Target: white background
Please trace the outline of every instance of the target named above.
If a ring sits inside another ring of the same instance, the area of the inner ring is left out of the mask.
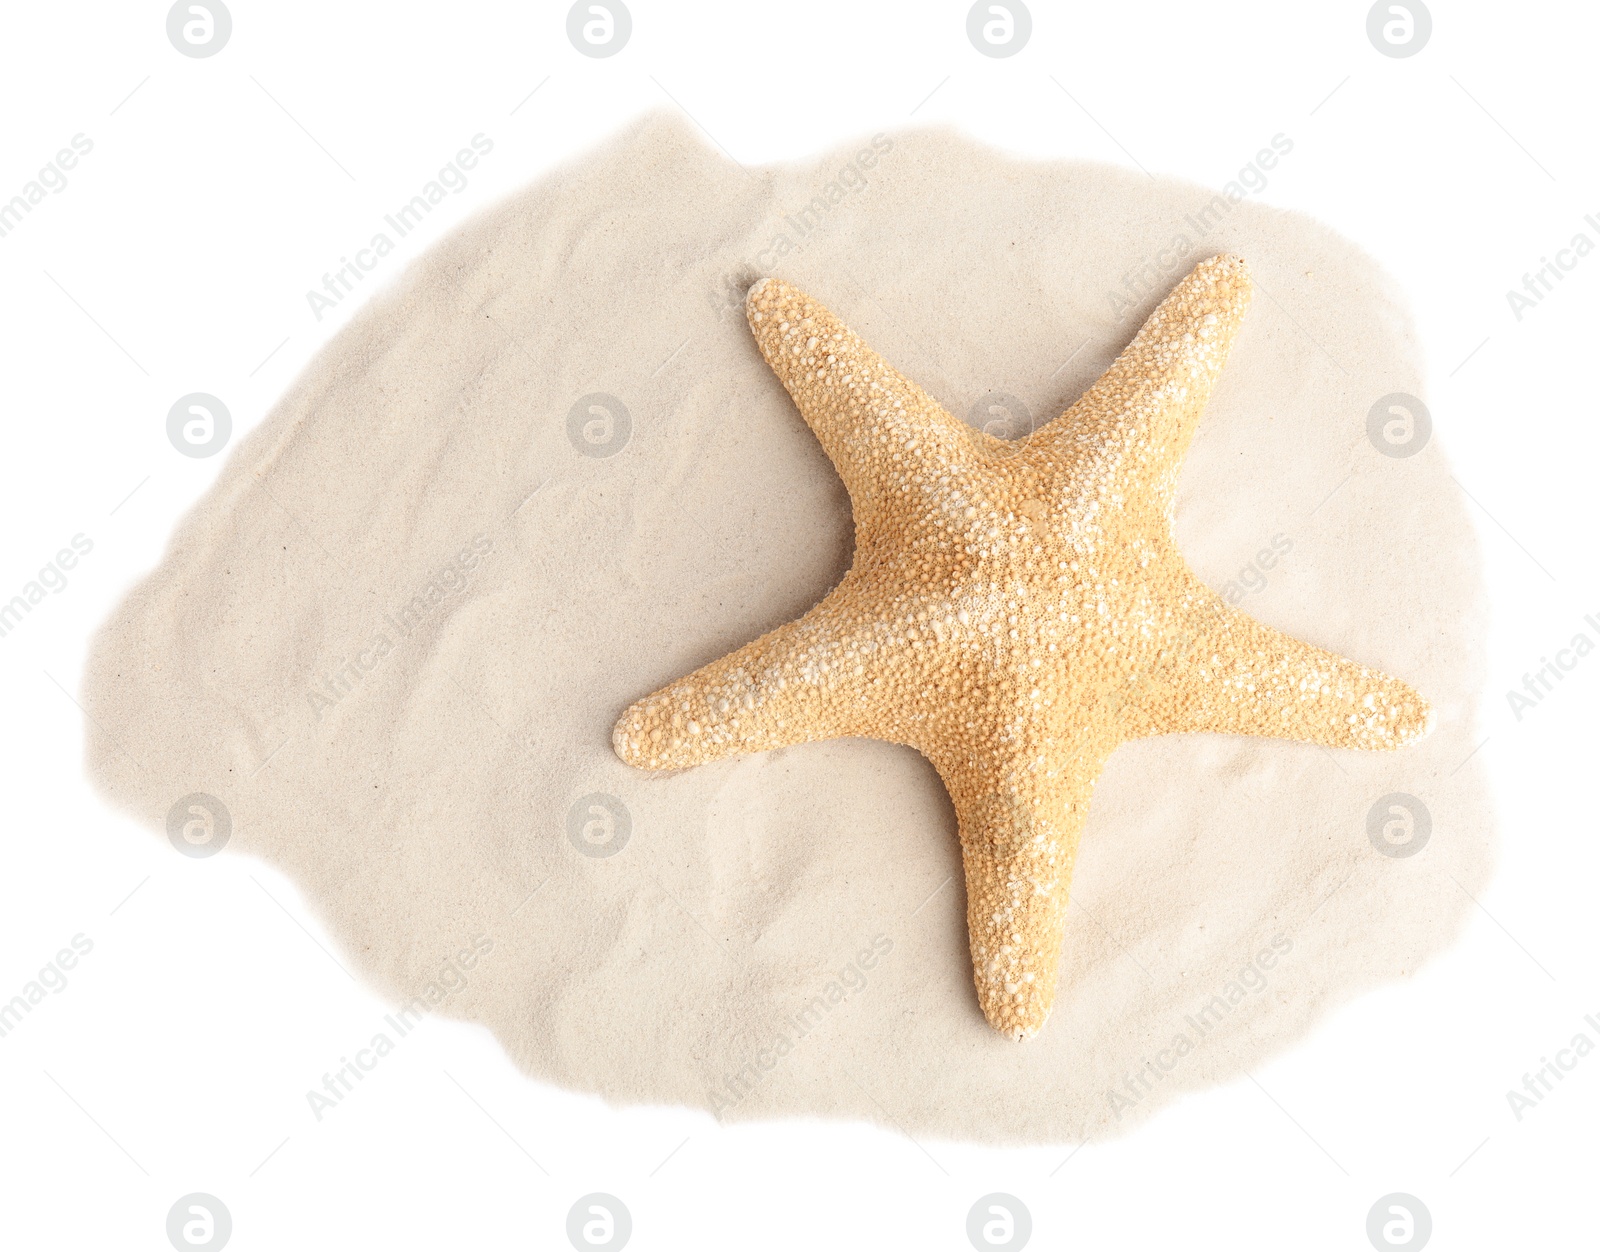
[[[1519,723],[1504,695],[1600,611],[1593,538],[1598,254],[1518,322],[1504,294],[1599,213],[1591,63],[1600,17],[1591,5],[1435,3],[1430,43],[1406,60],[1380,56],[1366,37],[1366,3],[1034,3],[1031,42],[1010,59],[980,57],[965,35],[965,2],[673,3],[632,0],[632,40],[611,59],[581,57],[565,36],[566,4],[463,0],[444,6],[232,0],[233,35],[220,54],[191,60],[167,42],[165,3],[8,4],[0,21],[0,199],[16,193],[78,132],[95,144],[67,182],[0,241],[0,350],[6,454],[0,460],[0,600],[9,599],[78,532],[94,550],[0,645],[0,755],[8,784],[0,911],[0,999],[11,996],[80,931],[94,950],[0,1045],[0,1243],[12,1248],[165,1249],[167,1209],[185,1192],[214,1193],[233,1214],[232,1249],[564,1248],[567,1209],[588,1191],[618,1195],[633,1214],[632,1248],[966,1248],[965,1215],[979,1195],[1006,1191],[1032,1211],[1034,1248],[1367,1249],[1367,1211],[1386,1192],[1409,1192],[1432,1211],[1434,1249],[1593,1246],[1599,1053],[1518,1122],[1505,1094],[1598,1015],[1593,699],[1600,659],[1590,659]],[[948,124],[1018,153],[1091,158],[1220,185],[1280,130],[1296,143],[1262,198],[1316,214],[1375,254],[1408,290],[1428,349],[1433,419],[1480,529],[1495,610],[1482,731],[1502,824],[1498,870],[1461,942],[1412,977],[1333,1013],[1305,1044],[1237,1084],[1186,1100],[1119,1141],[1011,1151],[908,1139],[890,1129],[815,1121],[722,1128],[697,1111],[617,1109],[524,1079],[482,1029],[429,1021],[318,1124],[304,1094],[372,1035],[386,1006],[347,975],[290,881],[243,856],[193,860],[100,804],[83,780],[77,688],[87,640],[222,466],[177,455],[163,429],[174,399],[201,390],[226,400],[239,438],[358,304],[315,322],[304,296],[479,131],[495,151],[368,282],[383,282],[457,223],[655,108],[678,108],[743,164],[803,156],[847,138],[919,123]]]

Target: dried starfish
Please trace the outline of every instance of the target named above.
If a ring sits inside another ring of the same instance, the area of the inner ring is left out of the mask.
[[[855,514],[855,561],[840,583],[808,613],[630,706],[615,725],[614,748],[623,761],[648,769],[677,768],[839,736],[867,736],[915,747],[935,765],[955,806],[967,887],[969,936],[978,1003],[994,1029],[1021,1040],[1042,1028],[1054,999],[1071,874],[1095,779],[1118,744],[1143,735],[1208,732],[1273,736],[1344,748],[1398,748],[1420,739],[1432,725],[1429,704],[1408,684],[1270,629],[1228,605],[1186,566],[1171,533],[1178,468],[1248,307],[1252,284],[1242,259],[1223,255],[1202,262],[1171,292],[1109,369],[1064,415],[1010,444],[967,426],[893,369],[821,305],[785,282],[768,278],[750,288],[745,307],[757,344],[845,481]]]

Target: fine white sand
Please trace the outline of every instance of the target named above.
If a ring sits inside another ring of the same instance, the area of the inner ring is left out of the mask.
[[[1309,218],[1214,194],[1093,164],[1017,162],[940,131],[871,138],[804,166],[745,172],[703,145],[683,122],[658,116],[495,209],[441,245],[354,319],[248,438],[96,641],[84,684],[90,772],[106,797],[162,832],[175,800],[202,791],[227,805],[234,833],[224,855],[256,855],[293,875],[352,965],[399,1000],[421,993],[443,1013],[486,1023],[530,1076],[620,1101],[686,1103],[732,1118],[811,1114],[891,1122],[913,1133],[995,1141],[1070,1141],[1131,1126],[1178,1094],[1229,1080],[1303,1037],[1328,1009],[1411,970],[1452,941],[1489,869],[1492,818],[1472,744],[1487,619],[1476,545],[1436,436],[1413,457],[1381,456],[1366,435],[1379,396],[1425,392],[1416,341],[1398,292],[1367,256]],[[1058,1004],[1043,1034],[1019,1046],[983,1023],[971,984],[954,817],[934,771],[909,749],[843,740],[656,777],[629,770],[611,754],[610,726],[627,703],[810,607],[849,565],[850,507],[838,479],[754,346],[740,307],[750,281],[773,271],[813,293],[952,411],[982,422],[1054,417],[1095,378],[1192,262],[1224,249],[1247,257],[1260,289],[1181,478],[1176,533],[1195,570],[1265,622],[1414,682],[1437,705],[1438,728],[1420,748],[1374,756],[1243,737],[1173,736],[1121,748],[1098,786],[1078,862]],[[1374,801],[1396,791],[1422,799],[1433,833],[1416,856],[1382,856],[1367,833]],[[629,414],[627,443],[612,456],[588,456],[620,423],[575,401],[596,392],[620,399]],[[620,852],[596,858],[607,802],[575,801],[608,795],[631,829]]]

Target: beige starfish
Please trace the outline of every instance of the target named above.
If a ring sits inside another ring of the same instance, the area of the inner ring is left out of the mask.
[[[1410,685],[1270,629],[1229,606],[1185,565],[1170,528],[1178,468],[1248,306],[1252,286],[1243,260],[1221,255],[1195,266],[1100,379],[1058,419],[1010,444],[967,426],[893,369],[821,305],[779,279],[753,285],[745,307],[757,344],[840,473],[854,506],[855,561],[840,583],[808,613],[630,706],[614,727],[616,754],[643,769],[677,768],[839,736],[869,736],[917,748],[939,771],[956,809],[967,889],[969,936],[978,1001],[992,1027],[1019,1040],[1039,1031],[1053,1004],[1070,879],[1093,785],[1110,753],[1125,740],[1164,733],[1209,732],[1274,736],[1345,748],[1398,748],[1422,738],[1432,724],[1429,706]]]

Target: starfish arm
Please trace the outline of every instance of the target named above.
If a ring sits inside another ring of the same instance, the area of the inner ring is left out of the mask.
[[[1113,364],[1076,403],[1030,438],[1028,445],[1072,469],[1085,455],[1094,465],[1111,465],[1120,482],[1145,481],[1165,507],[1170,505],[1179,467],[1250,304],[1252,289],[1248,266],[1239,256],[1220,255],[1199,263],[1158,306]]]
[[[757,345],[837,469],[856,507],[858,528],[866,510],[907,481],[926,475],[930,482],[967,457],[974,445],[987,438],[947,412],[917,385],[896,371],[825,307],[796,288],[778,279],[765,279],[749,289],[746,312]]]
[[[986,768],[969,757],[957,764],[935,762],[951,796],[957,816],[967,896],[967,917],[974,984],[981,1010],[993,1029],[1019,1042],[1033,1036],[1044,1026],[1055,1000],[1072,872],[1094,784],[1114,744],[1071,754],[1044,772],[1037,751],[1015,752]]]
[[[613,728],[613,747],[622,761],[641,768],[664,769],[696,766],[739,754],[756,753],[860,732],[868,680],[864,669],[877,648],[869,623],[852,628],[839,609],[843,584],[801,618],[766,633],[745,646],[632,704]]]
[[[1191,576],[1190,611],[1174,620],[1169,645],[1150,675],[1137,683],[1124,720],[1125,732],[1131,736],[1189,732],[1206,732],[1266,736],[1350,749],[1397,749],[1419,742],[1432,728],[1433,713],[1429,702],[1410,684],[1262,624],[1234,608]]]

